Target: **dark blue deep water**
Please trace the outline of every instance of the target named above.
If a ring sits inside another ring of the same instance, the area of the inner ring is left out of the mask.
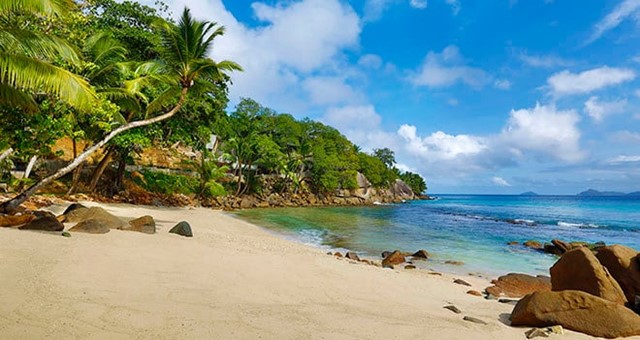
[[[502,274],[508,272],[521,272],[533,274],[546,274],[556,258],[518,246],[507,246],[508,242],[534,240],[546,242],[556,238],[568,241],[604,242],[608,244],[621,244],[640,250],[640,198],[634,197],[524,196],[485,195],[444,195],[434,201],[415,201],[404,204],[368,207],[259,209],[237,212],[238,217],[306,243],[330,249],[349,249],[370,257],[379,257],[382,251],[397,249],[408,251],[427,249],[434,257],[422,266],[453,272],[475,272],[490,275]],[[446,260],[464,261],[461,267],[445,265]]]

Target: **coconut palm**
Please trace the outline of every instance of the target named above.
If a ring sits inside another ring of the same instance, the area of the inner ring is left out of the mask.
[[[179,111],[187,100],[187,95],[191,92],[202,93],[214,86],[215,82],[224,81],[228,77],[224,72],[242,69],[239,65],[230,61],[215,62],[208,57],[215,38],[224,34],[224,28],[215,23],[195,20],[191,15],[189,9],[185,8],[177,25],[163,20],[156,23],[162,38],[162,47],[161,56],[165,71],[171,80],[166,91],[146,107],[149,118],[142,120],[129,122],[116,128],[109,133],[100,141],[84,151],[70,163],[27,189],[12,199],[0,205],[0,212],[13,210],[38,190],[54,180],[71,172],[86,159],[120,133],[134,128],[148,125],[171,118]],[[175,104],[167,111],[159,115],[152,116],[156,109],[164,108],[169,100],[175,100]]]
[[[75,4],[72,0],[0,0],[0,103],[35,110],[36,105],[32,97],[32,93],[43,93],[52,94],[78,108],[89,108],[94,100],[96,95],[87,81],[80,76],[51,63],[52,60],[60,60],[74,64],[80,59],[74,48],[63,40],[54,36],[31,30],[24,29],[19,20],[24,15],[63,15],[74,8]]]

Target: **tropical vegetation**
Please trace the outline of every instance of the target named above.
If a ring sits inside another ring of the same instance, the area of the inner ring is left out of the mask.
[[[402,178],[417,194],[426,191],[426,184],[420,175],[396,170],[394,152],[386,148],[365,153],[335,129],[319,122],[278,113],[249,98],[242,98],[233,109],[227,109],[229,101],[228,88],[234,72],[242,72],[241,66],[232,61],[214,61],[209,57],[215,39],[224,34],[225,28],[214,23],[194,19],[186,7],[176,23],[168,18],[167,6],[158,1],[155,8],[128,1],[104,0],[0,0],[0,182],[21,183],[19,194],[0,205],[0,212],[14,209],[37,191],[58,180],[67,183],[69,194],[80,191],[113,195],[124,189],[124,182],[131,178],[127,168],[144,148],[181,144],[195,151],[195,157],[181,165],[188,174],[155,173],[146,170],[132,181],[152,192],[194,194],[201,198],[232,194],[239,195],[269,192],[289,193],[310,192],[328,194],[340,189],[353,189],[358,186],[357,173],[364,174],[373,187],[385,188]],[[72,159],[56,167],[40,171],[34,180],[17,180],[8,172],[12,167],[26,165],[29,169],[41,159],[57,159],[52,146],[63,137],[72,142]]]

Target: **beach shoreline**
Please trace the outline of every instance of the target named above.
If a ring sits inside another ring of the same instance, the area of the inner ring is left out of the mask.
[[[7,338],[258,338],[365,339],[418,337],[427,334],[448,339],[506,339],[521,338],[527,329],[510,327],[506,323],[513,306],[466,294],[469,289],[481,291],[490,284],[488,280],[476,277],[446,274],[434,276],[423,270],[386,269],[325,255],[325,251],[274,235],[257,226],[219,211],[202,208],[167,208],[82,202],[89,206],[100,206],[125,220],[151,214],[156,220],[158,232],[154,235],[115,230],[105,235],[73,233],[71,239],[54,234],[0,228],[0,286],[0,299],[5,302],[0,307],[0,335]],[[186,238],[166,232],[180,220],[187,220],[193,228],[194,238]],[[462,320],[465,315],[486,321],[487,326]],[[463,311],[457,315],[442,307],[453,304]],[[577,333],[569,332],[562,337],[569,339],[588,338]],[[453,284],[455,277],[468,281],[472,287]],[[60,213],[64,207],[55,207],[55,212]]]

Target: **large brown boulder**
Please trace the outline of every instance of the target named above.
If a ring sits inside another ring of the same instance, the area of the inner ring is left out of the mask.
[[[48,231],[64,231],[64,225],[57,220],[56,217],[52,215],[46,215],[39,217],[18,228],[21,230],[27,230]]]
[[[576,290],[585,292],[619,304],[625,304],[627,300],[620,286],[602,265],[591,251],[584,247],[580,247],[567,252],[550,268],[552,289],[553,291]]]
[[[390,254],[387,255],[382,261],[382,266],[385,267],[396,265],[406,262],[405,258],[404,253],[401,252],[397,250],[396,250]]]
[[[631,248],[619,245],[610,246],[599,248],[598,253],[595,255],[602,265],[608,270],[611,275],[620,285],[628,301],[635,304],[636,295],[640,295],[640,264],[637,260],[638,252]]]
[[[134,231],[149,234],[154,234],[156,231],[156,225],[154,220],[152,216],[147,215],[136,219],[129,221],[128,225],[121,228],[122,230],[129,231]]]
[[[520,297],[539,291],[551,291],[551,282],[549,277],[543,276],[538,276],[536,277],[524,274],[510,273],[492,281],[493,286],[486,288],[486,292],[496,297],[504,296],[513,298]]]
[[[89,219],[80,222],[73,227],[68,231],[73,232],[79,232],[93,234],[105,234],[111,231],[106,222],[102,220]]]
[[[640,317],[629,309],[619,304],[579,291],[568,290],[559,292],[537,292],[526,296],[517,303],[511,315],[511,326],[546,327],[556,325],[560,325],[565,328],[597,337],[613,338],[640,335]]]
[[[90,220],[90,219],[103,221],[110,229],[120,229],[126,226],[126,224],[124,221],[108,212],[104,209],[100,207],[93,207],[89,208],[79,207],[65,215],[64,221],[68,223],[80,222],[86,220]]]

